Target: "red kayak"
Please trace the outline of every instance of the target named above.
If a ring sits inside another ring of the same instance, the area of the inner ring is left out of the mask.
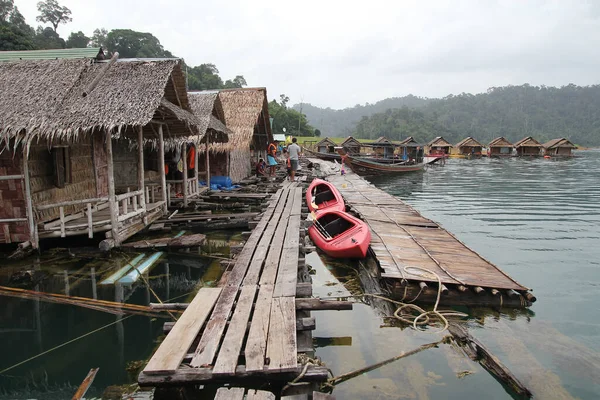
[[[311,212],[321,213],[324,211],[335,210],[345,212],[345,204],[341,195],[334,185],[322,179],[314,179],[308,188],[306,194],[306,199],[308,207]]]
[[[325,211],[317,214],[317,219],[309,229],[309,236],[316,246],[328,255],[335,258],[365,258],[371,239],[371,234],[368,225],[364,222],[344,212],[336,211]]]

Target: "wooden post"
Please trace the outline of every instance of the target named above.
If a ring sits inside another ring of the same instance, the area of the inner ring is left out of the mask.
[[[195,193],[199,192],[198,191],[199,180],[198,161],[198,147],[195,143],[194,147],[195,151],[194,157],[195,163],[194,167],[195,169],[195,176],[194,181],[195,179],[194,185]]]
[[[116,200],[115,190],[114,173],[113,157],[111,137],[110,131],[107,130],[105,133],[108,174],[108,183],[109,205],[111,224],[111,232],[113,241],[115,246],[119,246],[120,243],[118,221],[118,204]]]
[[[66,237],[65,226],[65,222],[64,207],[60,206],[62,207],[59,207],[60,220],[61,236],[62,237]]]
[[[139,205],[141,209],[146,210],[145,191],[145,184],[144,179],[145,181],[144,166],[144,157],[143,134],[143,128],[144,127],[140,126],[138,132],[138,190],[142,190],[142,194],[140,197]]]
[[[88,231],[88,236],[91,240],[93,237],[93,225],[92,208],[91,203],[87,203],[87,207]]]
[[[164,213],[166,215],[168,207],[167,196],[167,190],[165,168],[165,159],[164,148],[163,133],[163,129],[162,125],[158,125],[159,141],[159,150],[158,148],[159,156],[159,168],[161,180],[162,197]]]
[[[210,163],[209,156],[210,158],[209,152],[210,140],[210,136],[208,132],[206,134],[206,151],[205,164],[206,178],[206,182],[208,190],[210,190]]]
[[[30,141],[29,140],[24,143],[23,148],[23,171],[25,188],[25,192],[27,211],[27,216],[29,228],[29,239],[34,249],[38,249],[39,245],[33,212],[32,198],[31,193],[29,174],[28,161],[28,149]]]
[[[188,172],[187,157],[187,153],[186,149],[187,145],[185,142],[182,146],[183,169],[183,201],[184,207],[188,207],[188,180],[187,176]]]

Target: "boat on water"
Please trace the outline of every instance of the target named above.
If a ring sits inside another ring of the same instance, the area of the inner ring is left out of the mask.
[[[353,171],[358,174],[367,175],[382,174],[411,172],[423,170],[426,164],[422,162],[420,163],[409,163],[405,162],[391,163],[383,163],[359,157],[353,157],[349,155],[344,156],[344,161],[349,164]]]
[[[327,161],[341,161],[341,157],[339,154],[335,153],[327,153],[315,151],[310,150],[306,148],[303,148],[303,152],[304,152],[308,155]]]
[[[331,210],[345,211],[345,203],[340,193],[334,185],[322,179],[314,179],[309,186],[306,193],[306,200],[308,207],[311,212],[320,213]]]
[[[364,258],[366,256],[371,239],[371,234],[368,225],[363,221],[344,212],[331,210],[319,213],[316,220],[308,230],[309,236],[316,246],[328,255],[334,258]]]

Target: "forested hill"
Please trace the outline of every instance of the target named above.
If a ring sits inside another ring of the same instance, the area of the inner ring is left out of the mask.
[[[418,108],[423,106],[428,103],[428,99],[418,97],[411,95],[403,97],[389,98],[378,102],[374,104],[357,105],[351,108],[347,108],[339,110],[328,108],[323,109],[309,104],[297,104],[293,106],[293,109],[300,111],[307,116],[307,118],[311,125],[320,129],[325,136],[339,137],[352,135],[357,124],[363,116],[370,116],[374,114],[384,112],[389,109],[394,109],[404,107]]]
[[[539,87],[526,85],[491,88],[485,93],[475,95],[464,94],[432,100],[423,100],[419,106],[397,108],[362,117],[354,127],[340,133],[336,132],[340,136],[352,134],[362,138],[376,138],[382,135],[395,140],[413,136],[422,143],[436,136],[443,136],[452,143],[456,143],[469,135],[486,145],[495,137],[502,136],[513,142],[527,136],[532,136],[541,142],[558,137],[566,137],[576,144],[587,146],[600,146],[600,85],[582,87],[570,85],[559,88],[543,86]],[[318,118],[311,115],[308,121],[317,128],[321,128]],[[333,136],[334,131],[322,128],[322,136]],[[323,110],[323,121],[328,110]]]

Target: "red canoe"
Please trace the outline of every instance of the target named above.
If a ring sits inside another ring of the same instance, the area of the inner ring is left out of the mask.
[[[308,230],[310,238],[314,242],[316,246],[328,255],[335,258],[365,258],[371,239],[371,234],[369,228],[366,223],[344,212],[336,211],[325,211],[317,214],[317,220]]]
[[[306,195],[306,199],[308,207],[311,212],[316,212],[321,213],[324,211],[335,210],[345,212],[345,204],[341,195],[334,185],[322,179],[314,179],[307,189]]]

